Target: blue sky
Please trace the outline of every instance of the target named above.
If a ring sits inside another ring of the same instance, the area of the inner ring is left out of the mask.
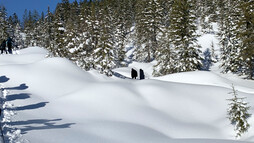
[[[8,16],[13,15],[11,14],[16,13],[18,16],[20,20],[22,20],[25,9],[33,11],[33,10],[37,10],[40,14],[42,11],[46,12],[48,7],[49,6],[50,6],[50,10],[53,11],[58,3],[62,1],[63,0],[0,0],[0,5],[4,5],[5,6],[7,10]],[[75,0],[70,0],[68,1],[72,2]],[[79,0],[78,1],[79,3]]]

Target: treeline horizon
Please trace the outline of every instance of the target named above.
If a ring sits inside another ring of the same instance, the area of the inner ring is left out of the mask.
[[[223,72],[232,72],[241,75],[246,75],[249,79],[253,79],[254,64],[253,31],[253,1],[249,0],[244,1],[236,0],[140,0],[117,0],[83,1],[70,3],[68,0],[63,0],[57,6],[52,14],[49,8],[46,13],[39,14],[36,10],[32,11],[25,11],[23,17],[23,26],[21,26],[20,21],[14,16],[5,22],[10,26],[5,28],[6,34],[0,36],[13,35],[19,43],[19,47],[36,46],[44,47],[50,51],[50,56],[55,57],[63,57],[69,59],[83,69],[87,70],[96,69],[108,75],[112,75],[112,69],[118,67],[124,66],[128,65],[125,47],[127,43],[132,43],[135,50],[132,57],[135,61],[146,62],[157,61],[157,65],[154,66],[154,76],[160,76],[173,73],[198,70],[203,68],[207,63],[206,59],[211,64],[214,53],[209,53],[204,57],[196,38],[200,36],[197,32],[197,28],[201,27],[201,34],[212,32],[212,23],[218,23],[219,27],[219,33],[216,33],[220,40],[221,54],[219,59],[222,63]],[[213,52],[212,45],[210,51]]]

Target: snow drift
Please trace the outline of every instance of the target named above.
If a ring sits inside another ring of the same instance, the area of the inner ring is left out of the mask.
[[[14,142],[51,143],[87,142],[92,143],[194,143],[213,143],[254,142],[254,117],[249,118],[251,126],[248,133],[244,134],[240,141],[234,141],[234,130],[227,118],[228,99],[232,97],[228,93],[232,91],[230,87],[233,82],[236,85],[239,95],[246,97],[250,104],[252,114],[254,110],[254,82],[240,79],[233,76],[222,75],[218,72],[203,72],[199,71],[175,74],[157,78],[151,76],[152,65],[134,63],[128,67],[114,70],[116,76],[110,78],[93,71],[87,72],[83,71],[66,59],[56,58],[45,58],[47,51],[37,47],[32,47],[20,51],[18,55],[0,55],[0,83],[6,93],[1,95],[4,100],[4,119],[1,120],[4,126],[5,140]],[[144,68],[148,79],[144,80],[131,80],[129,75],[131,67]],[[5,118],[9,119],[7,123]]]

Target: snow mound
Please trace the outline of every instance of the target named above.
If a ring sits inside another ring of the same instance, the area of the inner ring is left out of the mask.
[[[72,142],[75,143],[82,142],[97,143],[101,142],[106,143],[206,143],[237,143],[251,141],[253,142],[254,122],[253,116],[249,119],[251,126],[248,133],[244,134],[241,141],[232,141],[234,138],[234,132],[233,127],[227,119],[227,111],[228,103],[227,99],[232,97],[228,94],[231,90],[230,86],[231,82],[236,83],[238,87],[242,87],[238,95],[247,97],[248,101],[254,101],[254,95],[249,87],[254,82],[238,80],[211,72],[207,72],[199,71],[175,74],[157,78],[151,76],[153,63],[149,64],[132,62],[129,67],[114,69],[115,73],[113,78],[102,75],[95,71],[85,72],[66,59],[58,58],[45,58],[46,52],[39,48],[35,47],[22,50],[19,55],[6,55],[0,56],[0,84],[4,87],[6,105],[12,105],[6,108],[6,114],[15,113],[4,123],[13,134],[9,135],[17,140],[22,140],[39,143],[53,143],[57,142],[66,143]],[[131,68],[143,68],[147,78],[146,80],[133,80],[129,78]],[[251,112],[254,112],[253,103],[251,103]]]

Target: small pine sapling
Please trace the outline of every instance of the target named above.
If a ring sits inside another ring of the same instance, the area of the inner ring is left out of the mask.
[[[246,99],[246,97],[242,98],[237,97],[238,95],[236,90],[235,89],[234,85],[232,85],[232,89],[233,91],[228,94],[230,94],[234,95],[232,99],[226,99],[230,101],[230,102],[228,105],[230,106],[227,111],[228,115],[228,119],[229,119],[232,125],[234,125],[234,129],[236,133],[236,136],[234,137],[238,138],[242,136],[241,135],[248,131],[250,125],[247,121],[247,119],[252,115],[248,112],[250,108],[250,106],[248,106],[248,103],[244,102],[244,99]]]

